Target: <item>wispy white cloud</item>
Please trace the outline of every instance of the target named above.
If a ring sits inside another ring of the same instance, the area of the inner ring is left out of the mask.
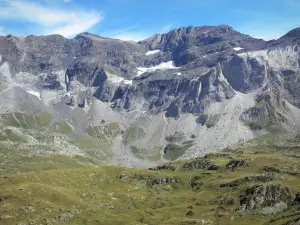
[[[172,29],[172,25],[168,24],[156,29],[149,29],[147,30],[141,29],[141,27],[137,25],[132,26],[125,28],[119,29],[112,31],[110,31],[103,33],[103,35],[109,37],[126,41],[133,41],[137,42],[145,39],[157,33],[165,33],[171,30]]]
[[[165,25],[161,27],[160,31],[161,33],[165,33],[170,31],[172,29],[173,25],[169,24],[167,25]]]
[[[79,21],[75,23],[67,24],[63,26],[60,26],[48,32],[47,34],[60,34],[66,37],[70,37],[76,34],[83,32],[87,30],[99,22],[99,19],[97,18],[91,18],[81,21]]]
[[[64,2],[68,3],[72,1],[73,0],[64,0]]]
[[[60,34],[66,37],[70,37],[78,33],[83,32],[89,29],[93,26],[101,21],[102,17],[100,13],[92,10],[73,9],[62,9],[49,7],[31,1],[9,0],[0,0],[0,4],[2,5],[0,9],[0,20],[8,20],[27,22],[40,26],[42,26],[43,34]]]
[[[139,25],[134,25],[127,27],[113,30],[109,30],[107,31],[102,33],[103,36],[109,37],[126,41],[133,41],[137,42],[146,38],[149,37],[149,31],[146,31],[142,29],[141,28]]]

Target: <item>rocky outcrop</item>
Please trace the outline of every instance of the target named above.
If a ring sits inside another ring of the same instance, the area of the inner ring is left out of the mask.
[[[226,165],[227,170],[228,169],[235,170],[249,166],[248,165],[248,160],[244,159],[234,159],[230,160]]]
[[[284,225],[299,225],[300,223],[300,219],[295,219],[293,220],[288,222]]]
[[[263,175],[255,176],[251,176],[238,179],[232,181],[227,183],[224,183],[220,184],[220,187],[236,187],[243,184],[247,183],[258,182],[268,182],[275,181],[276,177],[272,174],[265,174]]]
[[[293,203],[297,205],[300,205],[300,193],[297,193]]]
[[[172,184],[179,183],[180,181],[180,179],[175,177],[176,178],[171,178],[167,177],[165,178],[161,178],[155,179],[152,181],[152,185],[158,184],[161,185],[168,184]]]
[[[285,116],[289,110],[278,88],[273,88],[267,85],[264,89],[260,94],[256,96],[256,105],[245,112],[241,115],[241,119],[249,125],[253,130],[257,130],[265,128],[273,124],[276,124],[282,122],[288,122]]]
[[[195,159],[188,163],[184,164],[184,166],[183,167],[187,169],[209,169],[215,166],[215,162],[213,161],[201,158],[197,159]]]
[[[226,99],[232,98],[235,94],[234,90],[229,86],[220,73],[220,69],[212,69],[207,73],[201,76],[192,78],[184,77],[176,79],[170,79],[166,77],[167,71],[165,74],[159,73],[160,77],[155,79],[151,77],[140,80],[137,81],[136,85],[130,86],[121,85],[117,88],[115,85],[106,83],[100,86],[94,95],[103,102],[113,102],[115,106],[121,109],[132,110],[139,108],[142,101],[143,103],[142,108],[152,113],[155,113],[165,111],[167,117],[176,117],[180,116],[180,113],[203,113],[205,108],[208,106],[205,100],[211,100],[214,102],[220,102]]]
[[[165,164],[160,166],[158,166],[154,168],[149,168],[149,170],[160,171],[165,171],[163,170],[170,171],[174,171],[176,170],[176,166],[175,168],[170,162],[169,164]]]
[[[175,176],[173,177],[159,177],[143,175],[141,175],[133,177],[138,180],[146,182],[149,186],[158,185],[173,184],[180,183],[180,178]],[[125,178],[120,178],[123,179]]]
[[[217,198],[216,201],[218,204],[223,205],[233,205],[235,202],[235,200],[229,196],[221,196]]]
[[[81,212],[77,209],[73,209],[68,211],[63,213],[64,214],[59,215],[52,219],[44,219],[44,222],[49,223],[55,223],[59,222],[60,223],[69,221],[73,217]]]
[[[240,206],[239,210],[242,211],[252,211],[258,209],[263,209],[268,210],[271,208],[265,208],[267,207],[271,207],[280,208],[280,205],[289,205],[292,201],[294,199],[294,195],[288,187],[283,186],[279,184],[271,184],[273,183],[269,184],[256,185],[246,189],[245,193],[240,196]]]
[[[270,165],[265,165],[263,168],[263,172],[266,172],[279,173],[281,172],[280,169],[274,167]]]
[[[201,183],[201,177],[197,176],[196,176],[192,178],[189,184],[190,184],[191,188],[195,191],[199,190],[204,184],[203,183],[202,181]]]
[[[262,170],[264,171],[262,172],[272,172],[276,173],[287,174],[292,176],[296,176],[300,175],[300,172],[298,172],[291,170],[293,171],[288,171],[281,169],[279,169],[275,167],[270,165],[265,165],[267,166],[264,166]],[[287,167],[286,167],[284,168],[289,168]]]
[[[264,84],[266,73],[266,65],[262,64],[255,58],[246,58],[246,59],[239,55],[234,55],[229,61],[223,64],[223,71],[224,75],[232,87],[236,90],[240,92],[246,93],[256,89],[262,87]]]

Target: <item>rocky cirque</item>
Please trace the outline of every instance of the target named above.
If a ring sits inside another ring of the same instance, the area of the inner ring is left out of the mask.
[[[0,86],[1,114],[18,113],[29,114],[50,113],[54,118],[44,129],[47,134],[55,134],[63,129],[57,130],[57,121],[63,121],[71,132],[63,132],[61,138],[71,146],[65,153],[61,148],[59,154],[68,156],[74,140],[85,137],[97,143],[93,150],[103,162],[131,166],[147,166],[168,160],[175,160],[179,158],[190,158],[221,150],[231,145],[251,139],[261,134],[278,130],[298,131],[300,124],[299,111],[300,84],[299,80],[300,46],[300,28],[294,29],[279,39],[266,42],[241,33],[226,25],[218,26],[182,27],[165,34],[158,34],[139,42],[129,42],[102,37],[88,33],[79,34],[73,39],[67,39],[58,35],[18,37],[10,35],[0,38]],[[27,134],[28,127],[21,125],[20,120],[12,131],[22,133],[39,142],[38,134]],[[90,146],[75,145],[74,151],[88,157],[96,157],[90,153]],[[105,160],[101,156],[104,150],[109,152],[110,158]]]

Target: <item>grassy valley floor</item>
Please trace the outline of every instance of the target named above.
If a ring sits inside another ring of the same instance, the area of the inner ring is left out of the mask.
[[[2,170],[0,180],[0,225],[55,224],[134,224],[180,224],[184,225],[193,224],[285,224],[289,225],[299,224],[300,218],[300,187],[300,141],[298,135],[266,135],[247,143],[243,144],[219,153],[209,154],[202,158],[198,158],[187,161],[178,161],[146,170],[130,168],[114,167],[91,168],[87,167],[68,167],[72,158],[66,161],[66,166],[52,167],[35,170],[32,163],[29,172],[8,171]],[[57,161],[59,165],[63,165],[62,159]],[[21,160],[18,167],[22,167]]]

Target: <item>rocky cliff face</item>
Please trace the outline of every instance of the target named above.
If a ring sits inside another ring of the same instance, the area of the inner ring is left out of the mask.
[[[133,159],[131,154],[139,151],[139,156],[158,149],[159,160],[163,160],[165,146],[177,153],[171,156],[177,158],[183,155],[188,157],[201,155],[206,152],[220,150],[234,143],[252,138],[264,132],[270,122],[260,126],[261,121],[271,121],[273,125],[283,126],[287,129],[294,130],[299,128],[300,86],[300,39],[299,28],[291,31],[278,40],[267,42],[240,33],[227,25],[220,26],[184,27],[172,31],[166,34],[159,34],[137,43],[101,37],[90,33],[79,34],[73,39],[66,39],[60,35],[17,37],[10,35],[0,38],[0,89],[2,102],[14,102],[3,106],[0,113],[19,111],[25,113],[31,113],[16,96],[17,87],[27,91],[28,96],[34,94],[40,102],[35,111],[47,111],[68,122],[76,134],[83,134],[88,126],[100,124],[106,121],[119,123],[121,131],[116,139],[111,151],[123,160]],[[124,134],[132,127],[137,127],[145,134],[136,139],[129,145],[123,143]],[[177,131],[183,136],[182,141],[174,143],[167,140]],[[19,103],[20,107],[10,107]]]

